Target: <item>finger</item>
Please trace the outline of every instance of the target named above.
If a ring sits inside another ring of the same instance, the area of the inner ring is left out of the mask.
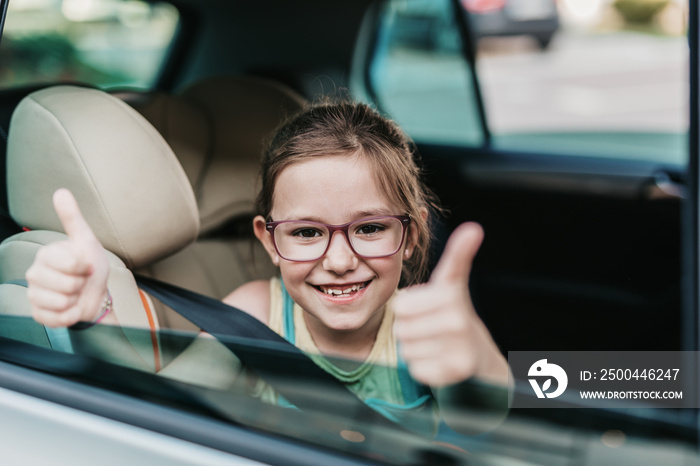
[[[434,339],[424,339],[414,342],[407,342],[401,341],[399,347],[403,359],[409,363],[423,359],[432,359],[434,360],[445,354],[445,346],[441,341],[437,341]]]
[[[396,337],[403,343],[423,340],[434,339],[437,341],[443,340],[451,335],[468,335],[469,330],[468,323],[460,319],[449,319],[453,315],[445,313],[434,317],[427,316],[424,318],[400,321],[395,324]]]
[[[457,298],[456,293],[460,292],[461,289],[457,287],[448,287],[437,284],[422,284],[401,290],[393,297],[389,303],[394,312],[396,320],[406,320],[415,318],[419,318],[425,315],[431,315],[450,304],[452,299]]]
[[[32,311],[32,316],[34,320],[40,324],[50,327],[57,327],[58,325],[57,317],[58,313],[55,311],[43,309],[33,308]]]
[[[445,286],[441,284],[429,284],[400,291],[389,303],[394,313],[396,322],[406,322],[425,319],[434,320],[446,316],[450,320],[476,317],[476,311],[471,300],[466,284]]]
[[[34,309],[41,309],[56,312],[63,312],[71,308],[77,303],[78,299],[77,295],[68,295],[48,289],[35,287],[31,287],[27,289],[27,298]]]
[[[54,207],[66,234],[72,239],[82,244],[96,240],[94,233],[85,220],[81,212],[77,202],[71,192],[65,188],[61,188],[56,191],[53,196]]]
[[[50,268],[61,273],[74,275],[87,276],[92,273],[92,266],[88,261],[84,260],[84,256],[80,250],[80,246],[67,241],[61,241],[63,242],[53,243],[39,249],[35,263],[27,272],[28,276],[38,271],[34,269]]]
[[[68,327],[78,322],[79,320],[79,312],[76,307],[66,312],[59,312],[43,309],[34,309],[32,317],[39,323],[49,327]]]
[[[452,382],[452,379],[448,373],[431,359],[422,359],[409,364],[409,371],[412,377],[419,382],[434,387],[440,387],[448,384]]]
[[[461,357],[453,358],[449,360],[442,359],[437,361],[435,357],[417,358],[408,363],[409,371],[414,378],[420,382],[434,387],[438,387],[451,384],[468,379],[476,374],[477,366],[477,359],[464,355]]]
[[[47,288],[60,293],[67,294],[78,294],[84,286],[86,282],[86,277],[79,275],[68,274],[49,267],[30,267],[26,274],[27,282],[32,286]]]
[[[463,283],[468,281],[469,275],[474,258],[483,240],[484,234],[482,227],[478,224],[473,222],[468,222],[460,225],[451,235],[448,241],[440,259],[430,278],[430,282],[455,283]]]

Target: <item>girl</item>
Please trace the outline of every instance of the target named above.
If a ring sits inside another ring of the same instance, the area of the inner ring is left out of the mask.
[[[421,181],[408,139],[396,125],[365,105],[345,102],[315,105],[298,114],[278,130],[264,156],[262,167],[262,188],[257,201],[258,216],[253,221],[254,232],[281,273],[279,279],[246,283],[223,300],[257,318],[306,352],[320,365],[369,403],[374,400],[386,407],[421,405],[435,393],[443,411],[455,402],[460,382],[474,378],[506,387],[509,367],[473,307],[468,290],[469,268],[484,236],[481,228],[474,223],[462,224],[451,236],[441,259],[427,282],[416,286],[425,274],[430,235],[429,219],[433,198]],[[71,193],[61,189],[54,194],[54,205],[70,240],[42,247],[27,275],[28,294],[36,321],[49,326],[70,326],[81,320],[114,323],[106,282],[109,269],[104,251],[82,216]],[[398,369],[404,361],[411,374],[408,383]],[[399,284],[416,285],[397,291]]]

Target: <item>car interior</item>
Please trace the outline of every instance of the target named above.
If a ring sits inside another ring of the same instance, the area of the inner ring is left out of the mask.
[[[52,192],[66,186],[76,195],[83,213],[110,254],[110,292],[121,302],[119,322],[147,332],[114,332],[98,341],[84,333],[34,329],[18,337],[12,328],[0,329],[0,335],[58,350],[90,345],[108,362],[190,383],[208,385],[200,370],[182,377],[176,352],[157,336],[161,328],[190,333],[198,328],[170,308],[138,291],[134,274],[152,277],[220,300],[245,281],[275,276],[276,270],[251,231],[260,152],[276,127],[308,102],[346,92],[385,111],[393,106],[371,85],[370,68],[382,38],[382,17],[391,2],[359,0],[338,5],[322,0],[259,0],[255,1],[172,0],[181,15],[177,34],[156,84],[151,89],[103,88],[87,82],[58,81],[0,89],[0,315],[30,316],[25,287],[6,283],[22,279],[39,246],[64,237],[51,203]],[[698,318],[693,296],[695,248],[689,252],[690,201],[694,187],[689,165],[629,158],[603,158],[596,155],[564,156],[545,151],[503,149],[494,144],[480,93],[474,38],[469,35],[469,21],[456,21],[462,38],[460,53],[468,67],[481,143],[469,145],[412,136],[430,188],[436,193],[446,213],[434,224],[433,266],[450,232],[465,220],[481,223],[486,234],[469,282],[476,309],[503,353],[518,351],[698,351]],[[682,458],[692,458],[698,443],[696,411],[628,412],[554,409],[513,411],[513,422],[469,445],[478,451],[480,440],[495,450],[502,444],[511,458],[532,450],[531,464],[551,464],[585,450],[584,443],[552,445],[543,424],[600,432],[619,431],[647,440],[681,442]],[[445,1],[457,18],[460,1]],[[528,436],[529,419],[537,428]]]

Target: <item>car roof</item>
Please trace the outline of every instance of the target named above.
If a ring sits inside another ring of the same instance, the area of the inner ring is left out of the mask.
[[[179,0],[172,3],[181,11],[181,33],[172,54],[174,61],[159,86],[165,89],[178,87],[202,77],[221,74],[245,74],[269,77],[284,82],[307,96],[323,87],[323,92],[332,92],[334,88],[348,85],[350,68],[355,56],[355,42],[362,33],[370,41],[374,31],[362,30],[362,22],[367,14],[372,14],[373,0],[357,0],[342,3],[313,0],[206,1]]]

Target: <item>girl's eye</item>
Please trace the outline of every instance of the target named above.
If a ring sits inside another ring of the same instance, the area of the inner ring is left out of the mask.
[[[319,231],[315,229],[309,228],[302,228],[304,229],[300,229],[293,231],[292,236],[304,238],[312,238],[317,237],[322,235],[323,234]]]
[[[378,224],[366,224],[358,227],[355,234],[362,235],[370,235],[379,233],[385,230],[385,226]]]

